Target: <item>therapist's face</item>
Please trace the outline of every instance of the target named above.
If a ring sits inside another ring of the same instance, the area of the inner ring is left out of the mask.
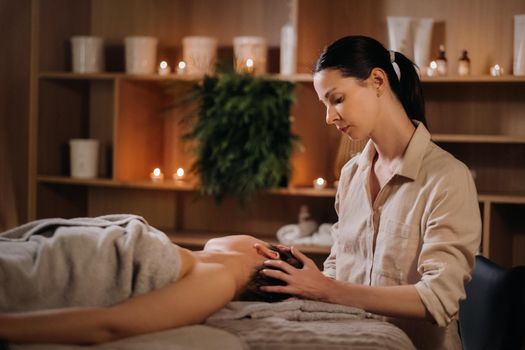
[[[335,69],[326,69],[314,74],[314,87],[320,100],[326,107],[326,124],[333,125],[344,134],[355,140],[359,140],[366,139],[372,132],[376,124],[380,110],[379,99],[377,93],[377,89],[373,83],[372,76],[366,80],[362,81],[352,77],[346,77],[342,76],[340,71]]]

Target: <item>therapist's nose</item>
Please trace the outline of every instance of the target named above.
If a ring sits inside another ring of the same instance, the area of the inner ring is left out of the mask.
[[[338,118],[338,115],[336,110],[334,106],[328,106],[326,110],[326,124],[331,125],[333,125],[335,120]]]

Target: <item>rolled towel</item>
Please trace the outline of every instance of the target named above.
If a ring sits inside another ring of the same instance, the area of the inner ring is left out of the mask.
[[[278,230],[276,235],[280,243],[287,245],[295,244],[295,241],[301,237],[299,225],[295,224],[289,224],[291,225],[286,225],[282,227]]]
[[[299,229],[298,225],[287,225],[281,228],[277,233],[277,237],[280,243],[287,245],[312,245],[331,246],[333,242],[331,231],[332,224],[326,223],[319,226],[319,231],[314,233],[312,236],[305,237],[301,237],[299,233]]]

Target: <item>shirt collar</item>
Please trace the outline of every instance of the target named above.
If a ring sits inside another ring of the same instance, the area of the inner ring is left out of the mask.
[[[412,120],[416,127],[416,129],[409,142],[404,155],[396,169],[395,174],[401,176],[415,180],[420,170],[422,161],[428,145],[431,139],[430,133],[420,121]],[[376,150],[372,140],[369,140],[366,145],[360,156],[359,163],[359,167],[363,170],[371,166],[376,153]]]

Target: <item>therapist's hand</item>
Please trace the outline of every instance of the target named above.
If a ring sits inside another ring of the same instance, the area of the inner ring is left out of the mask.
[[[272,266],[281,270],[268,269],[264,269],[259,272],[269,277],[284,281],[287,285],[283,286],[263,286],[259,288],[263,291],[269,292],[290,294],[301,298],[324,301],[328,301],[328,296],[333,280],[328,278],[322,274],[313,260],[307,257],[296,248],[292,246],[291,251],[292,255],[303,263],[303,268],[299,269],[294,267],[287,263],[281,260],[268,260],[264,262],[265,266]]]

